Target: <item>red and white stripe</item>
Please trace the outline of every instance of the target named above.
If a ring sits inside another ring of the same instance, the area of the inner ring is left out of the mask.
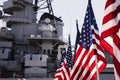
[[[120,56],[119,58],[120,54],[120,0],[107,0],[105,8],[105,14],[103,20],[103,24],[101,36],[101,44],[105,50],[106,49],[113,57],[114,62],[115,70],[114,68],[115,72],[115,78],[116,80],[120,80]]]
[[[70,80],[70,72],[66,67],[66,59],[64,59],[64,61],[61,65],[61,67],[57,69],[54,77],[54,80]]]
[[[104,56],[102,48],[101,49],[99,40],[100,39],[98,35],[99,35],[97,30],[93,29],[93,35],[92,35],[94,39],[92,40],[94,41],[92,45],[91,45],[89,50],[86,49],[79,45],[77,46],[76,55],[75,53],[74,63],[73,67],[71,71],[71,80],[95,80],[97,76],[97,70],[99,74],[99,72],[100,72],[105,68],[106,64],[105,56]],[[97,64],[96,65],[96,61],[97,59]],[[97,55],[97,58],[96,57]]]

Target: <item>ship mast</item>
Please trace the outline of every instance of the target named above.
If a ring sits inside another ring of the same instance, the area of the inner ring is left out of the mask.
[[[34,6],[35,4],[34,8],[35,12],[39,11],[37,12],[42,11],[44,13],[46,13],[46,11],[50,14],[52,15],[55,16],[54,13],[52,6],[52,4],[51,4],[53,0],[34,0]],[[54,16],[53,20],[54,26],[56,29],[56,20]]]
[[[51,3],[53,0],[35,0],[34,5],[35,3],[35,10],[38,11],[36,10],[40,11],[43,10],[44,12],[47,8],[47,12],[48,10],[49,14],[54,15],[54,14]]]

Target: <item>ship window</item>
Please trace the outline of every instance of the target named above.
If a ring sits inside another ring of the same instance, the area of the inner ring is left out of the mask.
[[[43,54],[46,54],[46,49],[44,49],[43,52]]]
[[[3,55],[5,51],[5,49],[3,48],[1,48],[2,52]]]
[[[40,60],[42,60],[42,54],[40,57]]]
[[[50,49],[48,49],[48,54],[50,54]]]
[[[30,60],[32,60],[32,55],[30,55]]]
[[[48,49],[48,55],[51,56],[50,49]]]

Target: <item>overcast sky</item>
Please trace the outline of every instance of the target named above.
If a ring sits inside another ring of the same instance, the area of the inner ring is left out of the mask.
[[[53,8],[53,9],[55,16],[60,17],[61,17],[62,21],[63,19],[64,25],[63,32],[63,36],[66,40],[68,38],[68,34],[71,34],[71,37],[72,45],[74,45],[76,36],[76,25],[75,20],[78,19],[79,23],[79,28],[80,30],[83,24],[85,14],[87,5],[88,4],[88,0],[53,0],[52,4]],[[104,13],[104,9],[105,1],[107,0],[91,0],[94,12],[98,26],[101,31],[102,24],[102,21]],[[7,0],[1,0],[0,3],[1,6],[3,2]]]
[[[80,30],[83,24],[84,19],[87,5],[88,4],[88,0],[53,0],[53,8],[55,15],[59,17],[60,16],[61,16],[64,23],[64,28],[63,32],[64,34],[64,38],[66,38],[66,40],[69,33],[71,34],[71,38],[72,44],[73,45],[75,44],[76,34],[76,25],[75,20],[78,19],[79,23],[79,28]],[[94,10],[94,14],[98,25],[100,31],[101,31],[102,23],[102,21],[104,13],[104,9],[105,3],[106,0],[91,0],[93,9]]]

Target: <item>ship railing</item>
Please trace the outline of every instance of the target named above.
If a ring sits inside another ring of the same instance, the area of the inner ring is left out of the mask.
[[[56,21],[57,26],[58,24],[64,26],[64,23],[61,21]],[[50,23],[49,24],[55,25],[55,24],[54,20],[50,20]],[[46,23],[45,20],[41,20],[41,21],[38,22],[40,23]]]
[[[45,36],[41,35],[36,35],[32,34],[28,37],[33,38],[57,38],[61,40],[63,40],[62,36],[56,36],[58,35],[50,36],[45,35],[47,36],[43,35]]]

